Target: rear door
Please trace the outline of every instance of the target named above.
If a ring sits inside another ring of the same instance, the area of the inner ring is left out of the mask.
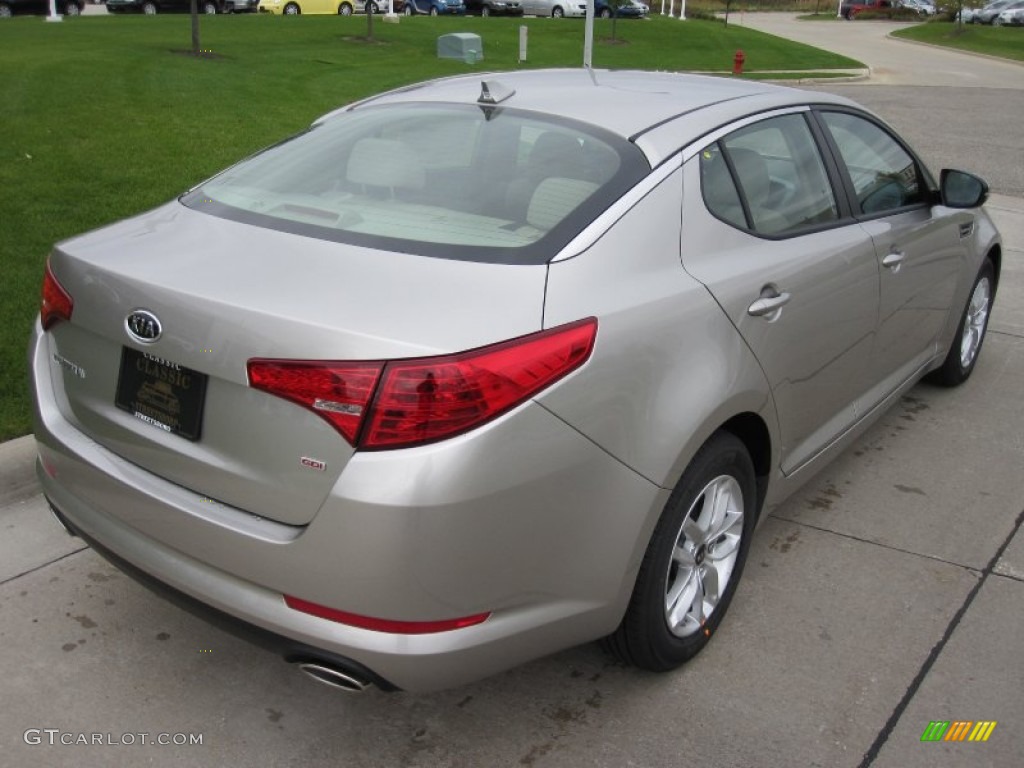
[[[878,271],[871,239],[855,221],[843,217],[805,110],[767,118],[734,131],[705,146],[686,164],[682,256],[685,268],[706,285],[756,355],[770,383],[779,419],[782,470],[790,473],[815,456],[858,418],[858,401],[869,385],[869,363],[878,314]]]

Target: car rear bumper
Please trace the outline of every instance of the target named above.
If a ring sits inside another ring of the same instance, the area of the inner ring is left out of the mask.
[[[71,526],[109,555],[175,591],[262,634],[278,638],[285,655],[320,653],[328,658],[350,660],[387,685],[419,692],[458,685],[611,632],[622,617],[648,537],[669,493],[640,477],[536,403],[529,403],[473,433],[428,447],[354,455],[315,519],[305,527],[279,524],[200,496],[125,461],[78,430],[62,413],[62,373],[50,360],[49,339],[37,323],[29,349],[40,479],[45,495]],[[428,621],[490,613],[482,624],[451,631],[412,635],[367,630],[301,613],[285,605],[284,594],[364,616],[402,621]]]

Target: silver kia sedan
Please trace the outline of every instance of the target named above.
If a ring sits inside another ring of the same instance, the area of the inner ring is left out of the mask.
[[[944,386],[965,382],[978,360],[1000,272],[1001,239],[984,210],[985,182],[963,171],[943,170],[938,184],[918,157],[883,121],[844,98],[743,81],[671,74],[579,70],[466,75],[407,87],[344,107],[156,209],[61,243],[51,252],[29,351],[40,481],[59,520],[112,562],[174,600],[273,649],[317,679],[350,691],[375,686],[423,691],[462,684],[570,646],[602,638],[610,653],[645,669],[669,670],[694,656],[719,629],[737,588],[758,520],[845,448],[923,375]]]

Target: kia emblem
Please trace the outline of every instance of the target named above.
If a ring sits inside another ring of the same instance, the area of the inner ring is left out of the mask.
[[[161,323],[153,313],[142,309],[136,309],[126,316],[125,323],[125,328],[130,337],[139,342],[146,344],[153,343],[161,337],[162,333]]]

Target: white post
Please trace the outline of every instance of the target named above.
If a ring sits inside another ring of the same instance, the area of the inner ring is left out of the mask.
[[[522,24],[519,29],[519,62],[521,63],[527,60],[528,27]]]
[[[837,18],[842,18],[842,14],[841,12],[842,8],[843,0],[838,0],[837,13]]]
[[[394,10],[394,0],[388,0],[388,9],[385,17],[396,17]]]
[[[57,14],[56,7],[56,0],[49,0],[49,15],[44,19],[48,22],[60,22],[63,20],[61,16]]]
[[[686,20],[685,9],[686,11],[686,0],[681,0],[681,3],[679,19],[682,20]]]
[[[664,16],[665,14],[665,0],[661,0],[660,14]]]
[[[585,34],[584,45],[583,66],[588,69],[592,68],[593,31],[594,15],[594,0],[587,0],[585,22]]]
[[[674,14],[674,0],[669,0],[669,7],[668,16],[673,18]]]

